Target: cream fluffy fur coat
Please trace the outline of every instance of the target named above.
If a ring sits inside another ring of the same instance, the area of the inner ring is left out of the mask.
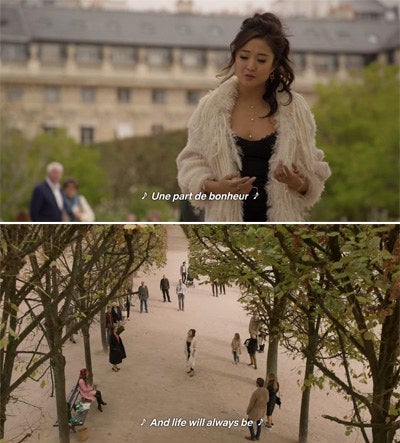
[[[331,173],[328,164],[323,161],[324,153],[315,147],[315,122],[307,103],[301,95],[293,92],[293,101],[288,105],[284,105],[287,101],[287,94],[278,92],[278,110],[275,115],[277,136],[275,147],[269,163],[269,176],[266,188],[268,199],[267,221],[272,222],[298,222],[304,220],[308,212],[319,199],[324,187],[324,183]],[[202,192],[202,184],[207,179],[220,179],[233,172],[241,170],[241,158],[230,128],[230,118],[238,93],[238,81],[236,77],[232,77],[202,99],[190,120],[188,126],[188,143],[177,158],[178,174],[178,182],[183,193],[195,195]],[[192,198],[191,205],[205,209],[205,222],[242,222],[242,200],[216,200],[195,201]],[[290,189],[284,184],[273,178],[273,172],[281,159],[290,169],[293,162],[297,165],[301,174],[308,178],[309,186],[308,192],[304,195]]]

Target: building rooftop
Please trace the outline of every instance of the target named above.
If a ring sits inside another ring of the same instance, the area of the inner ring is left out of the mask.
[[[3,42],[47,42],[146,46],[151,47],[175,47],[227,49],[239,29],[244,17],[228,15],[207,15],[105,10],[47,7],[30,7],[5,4],[0,7],[0,37]],[[355,53],[362,54],[375,53],[382,49],[394,49],[399,47],[399,21],[371,20],[352,21],[335,19],[302,19],[292,18],[285,21],[292,50],[297,51]]]

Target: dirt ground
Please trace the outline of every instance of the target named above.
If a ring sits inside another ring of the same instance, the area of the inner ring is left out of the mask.
[[[94,380],[107,403],[102,414],[93,406],[88,415],[85,425],[88,429],[90,442],[103,443],[113,442],[156,443],[232,443],[245,441],[248,429],[241,425],[257,377],[265,377],[266,354],[257,354],[258,370],[248,367],[248,355],[243,348],[239,366],[233,364],[230,343],[235,332],[239,332],[243,341],[247,338],[249,318],[237,301],[239,294],[238,288],[227,288],[227,293],[216,298],[211,295],[211,286],[195,283],[195,287],[189,287],[185,302],[185,312],[178,311],[175,289],[179,276],[179,266],[187,257],[187,242],[179,225],[168,225],[169,243],[168,259],[165,268],[143,277],[150,290],[149,313],[140,314],[137,298],[131,310],[131,317],[122,336],[127,355],[118,373],[113,372],[101,345],[99,326],[94,325],[91,335]],[[281,388],[282,408],[275,409],[273,430],[263,428],[260,441],[271,443],[296,443],[297,439],[301,395],[298,372],[304,368],[304,362],[300,359],[293,360],[282,351],[279,362],[279,379]],[[11,408],[7,423],[8,439],[32,427],[39,428],[25,443],[39,442],[58,443],[58,429],[53,426],[56,416],[54,398],[49,397],[49,385],[42,389],[33,383],[26,383],[19,394],[39,407],[35,408],[22,405]],[[357,443],[362,441],[360,435],[344,436],[345,427],[322,419],[323,414],[342,416],[352,409],[337,393],[315,389],[312,393],[309,428],[309,443]],[[76,344],[69,343],[65,346],[67,390],[76,382],[80,368],[84,366],[83,340],[79,335]],[[197,329],[198,351],[195,377],[189,377],[185,371],[184,343],[189,328]],[[163,273],[170,279],[172,303],[163,303],[159,283]],[[230,427],[217,424],[213,419],[237,421]],[[203,426],[190,424],[189,420],[205,418]],[[150,425],[154,419],[163,421],[164,426]],[[71,434],[71,442],[79,441],[77,434]],[[180,425],[172,426],[173,419],[181,419]],[[135,287],[140,284],[141,276],[137,276]]]

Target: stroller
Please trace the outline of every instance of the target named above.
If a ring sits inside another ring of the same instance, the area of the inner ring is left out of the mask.
[[[194,278],[190,275],[189,271],[187,274],[186,281],[185,283],[187,287],[195,287],[194,280]]]

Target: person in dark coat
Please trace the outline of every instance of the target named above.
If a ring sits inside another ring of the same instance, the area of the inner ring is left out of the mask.
[[[114,325],[110,337],[110,343],[109,362],[113,365],[112,368],[113,371],[117,372],[121,369],[117,365],[123,362],[121,361],[126,358],[126,355],[123,343],[121,337],[117,333],[117,327],[118,326]]]
[[[267,378],[266,387],[269,393],[269,400],[267,404],[267,408],[266,413],[267,417],[267,421],[265,425],[266,427],[270,428],[274,425],[272,417],[275,406],[277,403],[277,399],[278,395],[277,394],[279,390],[279,383],[275,374],[274,373],[270,373]]]
[[[211,284],[212,284],[212,292],[213,296],[219,297],[218,296],[218,292],[219,284],[218,280],[213,280]]]
[[[110,336],[112,332],[113,322],[112,316],[111,313],[111,307],[109,306],[107,306],[105,316],[105,325],[104,325],[106,330],[107,344],[109,345],[110,340]]]
[[[120,324],[118,323],[122,321],[122,312],[119,306],[115,302],[112,304],[111,315],[113,324]]]
[[[256,353],[258,346],[258,342],[256,337],[253,333],[251,336],[252,337],[245,340],[244,344],[246,347],[250,357],[250,361],[249,366],[250,366],[254,365],[254,369],[257,369],[256,357]]]
[[[33,222],[62,222],[63,200],[60,183],[63,173],[63,166],[57,162],[52,162],[47,167],[47,174],[45,180],[36,186],[33,192],[30,204],[30,217]]]
[[[149,293],[148,288],[144,281],[142,281],[140,286],[139,287],[137,292],[139,297],[140,303],[140,313],[142,313],[144,308],[146,313],[148,313],[148,303]]]
[[[125,306],[127,314],[127,318],[129,321],[130,312],[130,308],[131,304],[130,297],[128,294],[126,297]]]
[[[163,277],[160,282],[160,288],[162,292],[163,296],[163,301],[166,302],[168,298],[168,302],[171,302],[169,292],[170,286],[168,278],[167,279],[165,275],[163,275]]]

